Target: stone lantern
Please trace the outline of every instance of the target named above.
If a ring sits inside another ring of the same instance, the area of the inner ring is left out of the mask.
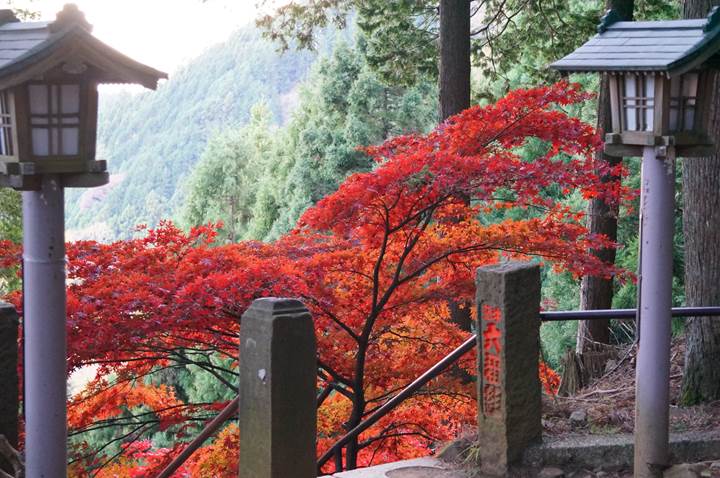
[[[19,22],[9,9],[0,11],[0,184],[22,190],[38,189],[40,176],[50,174],[60,175],[63,186],[88,187],[103,185],[108,181],[105,161],[95,159],[98,103],[97,85],[105,83],[134,83],[155,89],[160,78],[166,78],[165,74],[135,61],[104,44],[91,35],[92,29],[76,6],[67,4],[54,22]]]
[[[165,74],[128,58],[92,36],[91,27],[75,5],[66,5],[53,22],[19,22],[10,10],[0,10],[0,186],[23,190],[23,290],[25,457],[27,478],[66,477],[67,462],[66,381],[67,370],[64,217],[64,187],[99,187],[109,181],[105,161],[96,159],[96,139],[98,104],[97,85],[105,83],[135,83],[154,89]]]
[[[708,135],[709,109],[713,100],[716,69],[720,64],[720,10],[716,6],[705,19],[661,21],[619,21],[619,15],[611,9],[602,19],[597,35],[569,55],[552,64],[551,68],[564,72],[597,72],[608,76],[612,130],[606,132],[605,151],[612,156],[642,156],[642,172],[640,226],[641,249],[640,254],[638,320],[639,345],[636,369],[635,477],[659,477],[669,461],[668,447],[673,228],[675,205],[675,157],[707,156],[714,151],[713,140]]]

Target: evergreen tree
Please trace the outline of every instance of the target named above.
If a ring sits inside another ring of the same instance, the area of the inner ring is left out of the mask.
[[[14,242],[20,242],[22,237],[22,226],[20,193],[8,188],[0,188],[0,240],[10,240]]]
[[[253,107],[249,124],[240,128],[224,131],[211,139],[189,181],[189,191],[183,213],[183,219],[186,224],[193,225],[209,222],[223,222],[220,239],[233,242],[246,237],[256,198],[260,176],[264,172],[272,144],[270,124],[271,112],[266,104],[261,103]]]
[[[357,148],[380,143],[390,137],[406,133],[427,131],[434,124],[436,115],[435,88],[428,80],[412,88],[386,85],[371,69],[362,54],[365,43],[361,40],[358,48],[352,48],[346,44],[340,44],[331,57],[320,61],[301,93],[301,103],[284,135],[284,144],[287,149],[279,162],[284,164],[276,169],[282,177],[267,178],[283,192],[274,204],[279,214],[267,238],[277,237],[291,228],[305,209],[333,191],[351,173],[370,170],[372,161]]]
[[[308,52],[288,52],[280,56],[271,43],[261,38],[254,26],[242,28],[224,43],[210,48],[202,55],[174,73],[156,92],[135,94],[101,92],[98,131],[99,158],[107,159],[111,175],[111,185],[93,190],[68,190],[68,229],[85,229],[100,223],[106,224],[114,239],[131,236],[138,223],[146,222],[153,227],[158,217],[179,216],[188,188],[183,187],[211,137],[221,131],[239,127],[249,122],[251,107],[260,100],[265,100],[275,123],[285,121],[294,105],[295,89],[304,78],[316,55]]]
[[[688,306],[711,306],[720,304],[720,227],[720,150],[716,149],[714,156],[683,161],[684,228],[685,236],[685,288]],[[683,383],[683,401],[689,404],[720,399],[720,321],[705,316],[689,319],[686,331],[687,342]],[[704,18],[712,7],[720,5],[717,0],[684,0],[684,18]],[[710,132],[716,139],[720,138],[720,96],[718,92],[720,81],[716,76],[711,103],[711,119]]]
[[[270,124],[270,115],[253,113],[253,119],[248,126],[229,130],[215,137],[202,155],[202,159],[188,184],[188,195],[184,205],[183,222],[188,225],[221,220],[224,226],[222,239],[233,241],[243,238],[273,239],[290,230],[304,210],[334,190],[351,173],[372,169],[372,161],[358,148],[379,143],[388,138],[402,134],[428,131],[436,121],[436,89],[429,80],[412,87],[389,85],[383,82],[367,63],[365,55],[367,45],[361,37],[355,47],[340,41],[332,55],[321,59],[301,88],[299,104],[288,125],[279,129]]]

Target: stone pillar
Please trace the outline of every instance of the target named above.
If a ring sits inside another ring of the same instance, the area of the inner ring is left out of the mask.
[[[541,440],[541,386],[539,378],[539,341],[540,271],[538,265],[522,262],[512,262],[480,268],[477,273],[478,341],[478,360],[479,364],[478,383],[478,415],[481,469],[484,474],[499,476],[506,475],[512,465],[520,461],[527,446]]]
[[[17,346],[18,330],[18,315],[14,307],[4,302],[0,302],[0,435],[4,435],[12,446],[17,449],[18,443],[18,425],[19,405],[18,374],[17,370],[18,364],[18,350]],[[12,473],[12,467],[0,457],[0,469]]]
[[[239,416],[240,438],[240,478],[316,478],[316,380],[317,374],[316,347],[313,323],[308,311],[300,301],[292,299],[265,298],[255,300],[242,316],[240,340],[240,389]]]

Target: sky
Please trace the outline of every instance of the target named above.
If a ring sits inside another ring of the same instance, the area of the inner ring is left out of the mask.
[[[254,21],[258,13],[255,0],[12,0],[12,5],[19,7],[26,7],[39,12],[42,20],[53,20],[65,3],[75,3],[85,14],[86,18],[94,27],[93,34],[107,44],[138,61],[170,74],[187,61],[197,56],[210,46],[223,41],[237,28]]]

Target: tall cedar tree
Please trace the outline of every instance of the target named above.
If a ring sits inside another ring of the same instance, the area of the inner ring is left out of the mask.
[[[400,52],[385,46],[380,56],[394,65],[397,59],[410,55],[419,65],[407,65],[401,69],[404,73],[400,79],[388,72],[386,76],[402,82],[415,76],[407,71],[418,69],[426,69],[428,49],[420,45],[407,44],[408,33],[419,29],[408,20],[418,16],[428,18],[427,23],[432,24],[435,17],[439,12],[439,57],[436,62],[439,68],[440,118],[444,120],[470,106],[471,23],[471,0],[440,0],[402,1],[392,5],[376,5],[374,0],[366,3],[355,0],[333,0],[321,1],[313,0],[302,6],[294,3],[278,8],[275,13],[258,20],[258,24],[265,29],[267,37],[280,42],[282,48],[288,48],[290,41],[295,40],[300,48],[313,48],[315,29],[332,22],[340,26],[344,25],[349,11],[356,8],[360,13],[359,25],[370,36],[380,30],[390,30],[396,44],[400,44],[412,50]],[[433,40],[432,27],[428,27],[429,36],[410,36],[410,40],[430,44]],[[395,29],[387,25],[388,20],[400,20],[399,28]],[[371,40],[370,58],[374,58]]]
[[[471,21],[470,0],[440,0],[439,12],[440,16],[439,45],[439,96],[440,116],[442,121],[470,107],[471,87],[471,38]]]
[[[716,77],[712,90],[713,98],[706,100],[712,105],[709,130],[716,143],[716,153],[710,157],[686,159],[682,162],[683,184],[683,226],[685,241],[685,290],[687,306],[712,306],[720,304],[720,203],[720,142],[720,80]],[[695,317],[686,322],[686,352],[683,382],[683,401],[688,404],[720,399],[720,320],[706,317]],[[685,0],[682,15],[686,18],[704,18],[712,7],[720,5],[719,0]]]
[[[613,289],[613,280],[594,276],[583,276],[581,284],[581,310],[612,309]],[[613,241],[617,240],[617,218],[618,210],[599,199],[594,199],[589,202],[588,209],[588,229],[592,232],[605,235]],[[609,320],[596,320],[594,321],[579,321],[578,326],[576,348],[577,354],[582,354],[592,349],[595,343],[605,344],[609,343]],[[611,123],[609,89],[607,75],[602,75],[599,91],[597,114],[597,124],[599,131],[611,131]],[[628,21],[633,19],[634,0],[608,0],[606,4],[608,9],[613,9],[618,12],[622,19]],[[606,262],[614,263],[616,252],[614,248],[593,251],[596,255]],[[609,156],[598,150],[598,160],[605,162],[612,166],[622,163],[622,158]],[[602,181],[617,181],[618,177],[604,176]]]
[[[471,21],[470,0],[441,0],[439,8],[440,19],[439,42],[439,99],[440,117],[442,121],[470,107],[471,101],[471,35],[470,27]],[[450,300],[448,304],[453,322],[465,330],[471,330],[472,318],[470,313],[472,302],[462,302],[455,300]]]

